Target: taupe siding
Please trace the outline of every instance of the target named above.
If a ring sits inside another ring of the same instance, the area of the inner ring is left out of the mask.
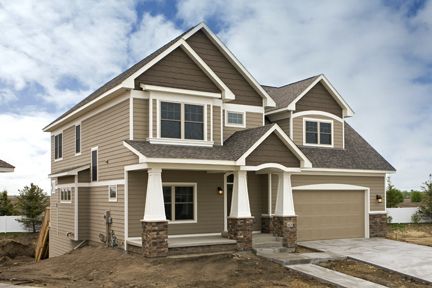
[[[66,176],[62,177],[58,177],[57,180],[57,184],[61,185],[62,184],[67,184],[74,183],[75,181],[75,176]]]
[[[90,169],[85,169],[87,170],[80,171],[78,174],[78,181],[79,183],[83,183],[90,182]]]
[[[89,239],[90,231],[90,220],[89,222],[90,216],[91,207],[90,198],[90,194],[91,192],[89,187],[79,187],[78,190],[78,239],[81,240],[85,240]]]
[[[128,224],[128,233],[130,237],[139,237],[142,232],[141,220],[143,219],[144,212],[146,191],[148,175],[147,171],[142,170],[140,171],[132,171],[128,173],[128,213],[129,217]]]
[[[254,166],[266,163],[277,163],[283,165],[287,167],[300,167],[300,162],[297,158],[279,138],[278,136],[273,133],[266,138],[246,159],[246,165],[250,165]]]
[[[376,198],[377,194],[381,195],[385,198],[385,178],[382,176],[378,176],[374,177],[370,176],[333,176],[311,175],[292,175],[292,185],[293,187],[297,186],[315,184],[348,184],[361,186],[370,188],[370,211],[383,211],[385,203],[377,203]]]
[[[211,111],[211,105],[206,105],[205,107],[207,115],[207,139],[209,142],[212,138],[211,137],[211,120],[212,116]]]
[[[257,174],[254,172],[248,172],[248,191],[250,206],[251,214],[254,218],[254,222],[253,229],[255,231],[261,231],[261,214],[266,213],[265,211],[267,206],[262,200],[267,194],[267,190],[266,186],[267,182],[267,175],[262,174],[262,175]]]
[[[74,233],[74,193],[72,193],[72,203],[60,203],[60,193],[56,192],[51,195],[50,202],[51,213],[50,218],[49,248],[49,257],[53,257],[62,255],[72,250],[78,243],[74,241],[67,237],[67,233]]]
[[[157,113],[159,112],[158,109],[157,105],[157,101],[156,99],[152,99],[152,135],[153,138],[157,138]]]
[[[277,193],[278,187],[279,176],[276,174],[272,174],[272,209],[272,214],[274,214],[276,206]]]
[[[333,134],[334,148],[338,148],[343,149],[343,142],[344,132],[343,123],[340,122],[325,116],[310,114],[311,115],[301,116],[293,118],[293,140],[295,144],[301,146],[303,145],[304,129],[303,118],[307,118],[316,119],[319,121],[319,119],[328,120],[333,120]]]
[[[146,140],[149,136],[149,99],[139,99],[135,98],[133,101],[133,122],[134,136],[134,140]]]
[[[231,90],[235,94],[236,98],[232,103],[249,105],[262,106],[262,98],[251,86],[246,80],[217,48],[202,31],[199,31],[187,40],[188,43],[194,50],[206,63]]]
[[[303,97],[296,103],[296,112],[312,110],[324,111],[342,117],[342,109],[339,105],[334,99],[331,95],[321,83],[318,83]]]
[[[259,127],[264,125],[263,124],[263,115],[264,114],[260,113],[247,112],[246,115],[246,129]],[[244,130],[244,128],[233,127],[229,127],[225,126],[225,120],[223,120],[224,125],[223,129],[224,141],[237,131]],[[223,112],[223,118],[225,118],[225,112]]]
[[[290,118],[286,118],[284,119],[280,119],[282,120],[275,121],[286,134],[287,135],[290,137],[293,137],[290,134]]]
[[[169,87],[184,89],[196,90],[210,92],[221,92],[208,77],[181,48],[177,48],[164,58],[144,73],[137,77],[136,82],[136,86],[139,87],[139,83]]]
[[[123,140],[129,139],[129,100],[126,100],[114,106],[85,120],[81,124],[81,155],[75,157],[75,144],[74,126],[65,129],[63,133],[63,160],[54,162],[54,137],[52,137],[52,148],[51,155],[52,173],[65,169],[82,165],[90,164],[90,152],[92,147],[98,146],[98,165],[99,181],[114,179],[119,179],[124,177],[124,166],[137,163],[139,158],[122,145]]]
[[[216,146],[221,144],[221,107],[217,106],[213,106],[213,140]]]

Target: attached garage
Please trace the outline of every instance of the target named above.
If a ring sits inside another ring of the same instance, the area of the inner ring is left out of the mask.
[[[326,185],[323,190],[313,189],[307,190],[308,187],[293,190],[294,205],[298,223],[297,232],[298,241],[350,238],[361,238],[368,237],[368,218],[366,218],[368,211],[368,206],[366,200],[368,197],[368,192],[367,188],[360,190],[355,187],[349,187],[349,189],[340,189],[330,190],[325,188],[332,188]],[[309,185],[309,187],[316,185]]]

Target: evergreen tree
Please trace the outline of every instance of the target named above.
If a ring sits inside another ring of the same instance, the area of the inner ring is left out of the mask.
[[[9,198],[8,199],[7,191],[4,191],[0,193],[0,216],[7,216],[14,215],[15,210],[14,207],[14,206]]]
[[[396,189],[394,185],[391,184],[390,177],[388,179],[388,184],[386,192],[386,196],[387,206],[389,208],[395,208],[401,203],[404,201],[404,197],[402,192],[400,190]]]
[[[33,232],[36,232],[36,226],[40,225],[42,221],[42,214],[49,203],[49,198],[40,187],[31,183],[30,187],[25,185],[24,189],[20,190],[19,196],[17,198],[17,207],[23,217],[22,219],[17,221],[22,222],[27,228],[32,229]]]
[[[423,184],[422,189],[424,193],[418,212],[418,213],[422,219],[428,220],[426,219],[432,220],[432,174],[430,174],[428,180]]]

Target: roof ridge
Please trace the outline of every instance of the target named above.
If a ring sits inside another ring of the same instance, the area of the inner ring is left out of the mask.
[[[275,87],[279,89],[281,88],[292,85],[302,82],[309,80],[313,78],[316,78],[324,74],[319,74],[317,75],[316,75],[300,80],[290,83],[277,87]]]

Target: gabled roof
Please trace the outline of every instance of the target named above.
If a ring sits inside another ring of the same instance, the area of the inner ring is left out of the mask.
[[[308,158],[312,163],[314,168],[352,169],[367,170],[396,171],[396,169],[388,162],[365,140],[348,124],[345,121],[345,149],[309,147],[301,146],[300,149]]]
[[[266,113],[267,115],[276,113],[284,111],[296,111],[296,103],[312,89],[317,83],[321,82],[330,94],[335,100],[339,104],[343,111],[343,116],[348,117],[353,116],[354,113],[352,109],[323,74],[321,74],[280,87],[264,86],[263,87],[270,95],[275,101],[277,105],[276,107],[267,108]]]
[[[49,131],[55,125],[72,115],[80,109],[96,101],[113,92],[112,90],[123,88],[130,89],[134,89],[134,78],[143,73],[147,69],[158,62],[163,53],[169,52],[180,45],[188,46],[185,41],[195,33],[202,29],[210,39],[214,45],[216,45],[227,58],[264,100],[265,105],[269,107],[274,107],[276,104],[267,92],[263,88],[234,56],[228,49],[209,28],[206,24],[201,23],[186,31],[134,65],[119,75],[109,81],[95,91],[63,114],[44,128],[43,131]],[[213,78],[217,78],[217,76],[212,74]],[[194,53],[192,49],[191,53]]]
[[[0,159],[0,172],[13,172],[13,171],[15,167],[12,165]]]

